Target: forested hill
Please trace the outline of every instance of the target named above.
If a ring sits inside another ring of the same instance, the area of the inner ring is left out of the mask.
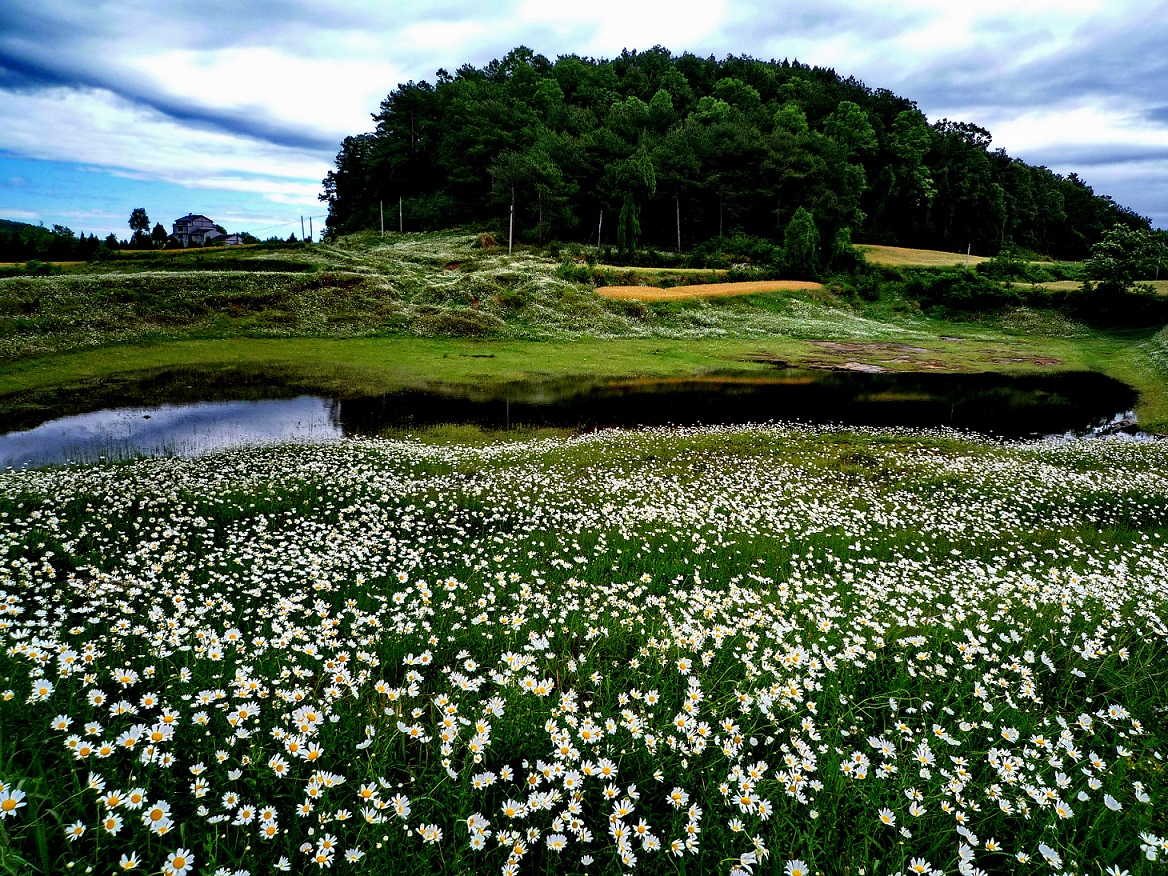
[[[553,62],[522,47],[480,69],[465,65],[453,74],[439,69],[435,82],[408,82],[390,93],[380,105],[374,132],[345,138],[320,198],[329,204],[328,228],[335,233],[378,227],[383,202],[386,229],[398,228],[400,199],[406,230],[436,229],[466,222],[505,221],[514,191],[516,231],[521,240],[595,240],[603,210],[602,241],[624,248],[649,245],[669,249],[690,247],[723,232],[779,237],[800,206],[812,212],[825,248],[846,228],[859,241],[993,253],[1007,243],[1071,260],[1084,257],[1103,230],[1117,223],[1147,228],[1147,221],[1093,190],[1074,174],[1064,177],[991,148],[991,133],[973,124],[943,120],[931,124],[911,100],[820,68],[744,57],[704,58],[657,48],[604,61],[565,55]]]

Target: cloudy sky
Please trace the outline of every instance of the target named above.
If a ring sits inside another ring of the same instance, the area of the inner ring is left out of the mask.
[[[78,231],[128,236],[128,213],[138,205],[166,225],[189,211],[204,213],[234,231],[298,236],[302,214],[320,228],[326,210],[316,198],[343,136],[368,130],[380,100],[401,81],[432,79],[435,69],[484,64],[523,44],[553,59],[562,53],[604,57],[660,44],[675,52],[787,59],[828,67],[915,100],[931,121],[948,118],[977,123],[993,132],[995,147],[1063,174],[1075,171],[1101,192],[1168,228],[1168,0],[833,0],[593,0],[587,3],[552,0],[311,0],[203,0],[199,5],[137,0],[4,0],[0,7],[0,218],[67,225]]]

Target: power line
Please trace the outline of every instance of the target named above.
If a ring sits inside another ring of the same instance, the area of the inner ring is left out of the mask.
[[[262,227],[257,229],[246,230],[241,233],[247,233],[255,235],[261,232],[274,230],[296,225],[302,221],[299,217],[297,220],[275,225]],[[327,220],[327,215],[321,216],[306,216],[302,218],[308,218],[320,220]]]

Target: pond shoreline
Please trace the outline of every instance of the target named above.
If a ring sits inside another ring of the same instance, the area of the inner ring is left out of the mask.
[[[711,426],[782,422],[849,427],[941,428],[1002,439],[1024,439],[1057,435],[1085,436],[1131,428],[1136,392],[1129,386],[1096,373],[1062,371],[1044,375],[958,374],[808,369],[729,370],[694,376],[570,378],[464,384],[386,385],[376,389],[338,385],[326,375],[290,366],[217,366],[155,369],[0,397],[0,466],[45,465],[147,456],[198,456],[224,449],[255,444],[328,441],[353,436],[378,436],[407,429],[467,426],[490,431],[549,429],[577,433],[612,427]]]

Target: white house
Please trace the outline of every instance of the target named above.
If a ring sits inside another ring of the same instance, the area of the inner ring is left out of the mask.
[[[193,245],[202,246],[224,236],[215,226],[214,222],[206,216],[199,214],[189,214],[176,220],[173,224],[170,239],[185,247]]]

